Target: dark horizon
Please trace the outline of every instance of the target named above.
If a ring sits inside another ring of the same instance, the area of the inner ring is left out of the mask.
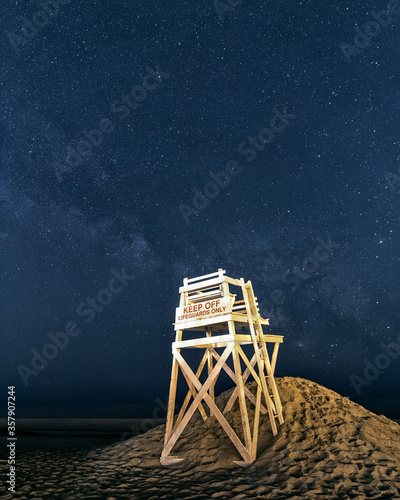
[[[163,400],[156,398],[156,400],[150,401],[105,404],[100,402],[89,405],[79,405],[69,406],[57,405],[35,406],[20,406],[18,409],[18,415],[17,419],[27,419],[100,419],[107,420],[124,419],[165,420],[167,408],[167,398],[168,394],[166,394]],[[392,395],[369,395],[352,396],[341,394],[341,395],[362,406],[368,410],[378,415],[381,414],[389,418],[396,420],[400,420],[400,401],[398,396],[394,390]],[[185,389],[179,388],[179,396],[176,406],[176,411],[180,409],[183,399]],[[231,388],[233,384],[226,381],[221,391],[217,391],[216,395]],[[1,414],[6,414],[6,407],[0,407]],[[0,424],[2,420],[0,417]]]

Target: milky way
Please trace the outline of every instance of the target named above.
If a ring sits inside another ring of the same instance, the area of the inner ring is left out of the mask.
[[[70,2],[6,2],[1,6],[3,35],[1,39],[3,116],[1,202],[3,382],[16,385],[21,404],[134,402],[166,397],[169,380],[174,315],[182,279],[226,269],[228,276],[252,281],[263,315],[270,318],[269,331],[285,335],[276,374],[308,377],[352,397],[357,396],[349,376],[363,376],[365,359],[372,361],[399,334],[399,308],[400,106],[400,7],[393,1],[390,13],[384,2],[354,1],[341,6],[291,0],[287,2],[192,2],[120,1]],[[81,330],[47,365],[24,380],[17,366],[31,367],[32,349],[40,352],[52,334],[63,331],[71,321]],[[364,394],[399,394],[400,359],[393,357],[377,378],[363,387]],[[107,291],[114,271],[135,276],[119,293]],[[100,293],[101,301],[91,322],[76,309]]]

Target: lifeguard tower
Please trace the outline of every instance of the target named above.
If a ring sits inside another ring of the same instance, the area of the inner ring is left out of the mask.
[[[209,415],[214,415],[242,457],[243,461],[234,461],[239,465],[248,466],[256,459],[260,413],[268,413],[273,434],[277,435],[277,421],[283,424],[282,407],[274,377],[279,345],[283,340],[283,336],[264,334],[261,325],[269,325],[269,320],[260,317],[257,299],[254,295],[251,282],[227,277],[224,270],[219,268],[218,272],[191,279],[185,278],[179,290],[181,302],[176,310],[175,328],[176,338],[172,345],[173,360],[169,396],[164,446],[160,460],[163,465],[178,463],[184,459],[172,456],[170,452],[197,409],[205,421]],[[236,387],[222,412],[214,402],[214,387],[221,370],[225,371],[234,382]],[[224,416],[232,407],[237,397],[239,402],[244,438],[243,443]],[[174,411],[179,369],[181,370],[189,389],[174,425]],[[205,351],[196,372],[192,371],[185,359],[183,352],[191,347]],[[246,401],[246,396],[255,406],[253,429],[251,433]],[[258,385],[255,397],[244,384],[251,374]],[[183,332],[206,332],[202,335],[192,334],[197,338],[183,339]],[[242,349],[242,345],[251,345],[252,356],[250,360]],[[204,383],[200,383],[200,377],[206,364],[208,369],[208,377]],[[267,349],[268,343],[274,344],[271,360]],[[226,362],[231,354],[233,359],[233,371]],[[239,294],[230,294],[230,285],[237,289]],[[203,400],[208,405],[209,414],[203,406]],[[220,355],[217,351],[218,348],[224,349]],[[242,374],[242,363],[246,368]],[[236,332],[244,329],[246,333]]]

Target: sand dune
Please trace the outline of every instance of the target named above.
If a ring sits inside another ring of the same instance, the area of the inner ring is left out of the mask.
[[[298,499],[347,498],[400,499],[400,426],[385,417],[376,415],[336,393],[308,380],[289,377],[277,380],[284,408],[285,422],[276,438],[272,436],[268,419],[264,416],[261,428],[257,461],[246,469],[236,466],[232,459],[241,459],[214,417],[204,423],[199,416],[193,417],[192,424],[173,449],[173,454],[186,460],[180,464],[168,467],[160,466],[159,457],[161,453],[165,426],[160,426],[142,435],[110,447],[92,457],[99,471],[115,468],[129,472],[131,478],[123,494],[131,493],[131,498],[155,499],[190,498],[226,498],[245,499],[249,498]],[[240,424],[238,402],[230,413],[229,421],[238,433]],[[228,399],[231,391],[227,391],[217,398],[219,408]],[[254,391],[254,383],[248,385]]]
[[[20,458],[18,470],[21,483],[16,496],[5,495],[0,498],[15,498],[106,499],[110,500],[129,499],[149,500],[162,499],[278,499],[400,499],[400,426],[385,417],[376,415],[336,393],[308,380],[296,378],[277,379],[284,409],[285,422],[276,438],[272,436],[268,417],[262,415],[257,461],[248,468],[241,468],[232,462],[240,457],[214,417],[204,423],[199,415],[194,416],[189,427],[173,449],[173,454],[186,459],[178,465],[162,467],[159,460],[163,444],[165,425],[161,425],[144,434],[116,444],[71,456],[61,455],[51,460],[44,454],[31,454]],[[240,433],[239,409],[237,401],[227,418],[236,431]],[[216,398],[219,408],[228,399],[231,391],[227,391]],[[249,388],[255,392],[254,384],[248,384]]]

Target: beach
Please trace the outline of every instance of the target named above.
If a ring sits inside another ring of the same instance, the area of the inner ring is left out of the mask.
[[[275,499],[322,499],[327,498],[348,499],[400,499],[400,425],[382,415],[378,416],[331,390],[305,379],[287,377],[276,379],[282,400],[285,422],[279,429],[278,436],[272,436],[268,416],[262,415],[257,460],[247,468],[238,467],[233,461],[241,458],[213,416],[203,422],[199,414],[194,416],[173,449],[171,454],[185,459],[181,463],[171,466],[162,466],[159,460],[163,444],[165,425],[161,424],[143,434],[111,443],[99,437],[88,438],[76,437],[76,442],[67,449],[59,441],[63,438],[48,436],[44,439],[53,440],[52,449],[42,441],[42,447],[32,445],[17,455],[17,491],[9,495],[2,484],[1,499],[59,498],[64,500],[76,498],[117,500],[122,499],[248,499],[256,498]],[[240,436],[240,413],[237,401],[226,418]],[[220,408],[231,394],[231,389],[215,399]],[[255,392],[255,383],[249,383],[249,390]],[[252,417],[252,406],[249,402],[248,409]],[[85,444],[82,439],[93,439]],[[42,439],[38,437],[20,439]]]

